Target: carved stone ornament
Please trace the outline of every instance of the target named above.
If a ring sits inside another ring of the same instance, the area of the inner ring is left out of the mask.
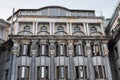
[[[54,50],[55,48],[55,46],[54,45],[50,45],[50,50]]]
[[[68,50],[73,50],[73,46],[71,45],[69,45],[68,48]]]

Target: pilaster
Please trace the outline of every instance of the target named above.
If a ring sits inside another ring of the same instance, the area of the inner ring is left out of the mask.
[[[16,80],[16,73],[17,75],[16,70],[16,64],[18,51],[18,44],[16,40],[13,40],[14,45],[13,46],[12,50],[11,63],[11,69],[10,76],[10,80]]]
[[[87,52],[86,50],[87,54],[88,62],[88,66],[89,76],[90,80],[94,80],[94,72],[92,60],[91,53],[91,47],[90,43],[92,43],[90,41],[86,41],[86,48]]]
[[[50,42],[50,46],[49,50],[50,56],[50,77],[51,75],[50,80],[55,80],[55,58],[54,60],[55,52],[55,41],[53,40],[48,41]]]
[[[74,68],[73,55],[73,40],[68,40],[68,50],[69,58],[69,62],[70,74],[70,79],[73,80],[75,79],[74,74]]]
[[[37,80],[35,79],[36,73],[36,61],[35,54],[37,54],[37,44],[36,46],[37,40],[32,40],[31,51],[32,56],[31,63],[31,75],[30,73],[31,77],[30,75],[31,78],[29,79],[33,80]]]

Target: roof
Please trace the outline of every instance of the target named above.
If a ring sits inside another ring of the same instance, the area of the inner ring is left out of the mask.
[[[2,19],[0,19],[0,24],[7,26],[9,26],[9,23]]]
[[[14,14],[14,15],[18,13],[20,11],[37,11],[47,8],[60,8],[65,9],[69,11],[81,11],[85,12],[86,11],[91,12],[95,12],[95,10],[85,10],[73,9],[69,9],[65,7],[59,6],[44,6],[46,7],[42,7],[38,9],[18,9]],[[11,16],[6,20],[8,20],[13,16]]]

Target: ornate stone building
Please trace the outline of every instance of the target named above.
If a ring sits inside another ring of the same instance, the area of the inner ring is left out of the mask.
[[[4,63],[3,68],[4,68],[3,75],[1,79],[4,80],[113,80],[111,75],[111,71],[108,56],[108,49],[107,45],[109,38],[109,37],[105,35],[103,23],[104,19],[102,16],[100,17],[95,16],[95,11],[93,10],[73,10],[58,6],[49,6],[38,9],[20,9],[14,13],[14,18],[12,33],[9,38],[13,41],[13,48],[11,48],[11,52],[9,52],[11,55],[9,59]],[[12,16],[8,18],[8,22],[12,20]]]
[[[111,66],[113,75],[113,80],[120,80],[120,48],[119,50],[120,46],[120,3],[118,3],[117,7],[116,7],[114,12],[108,25],[106,29],[106,32],[109,37],[110,35],[112,39],[109,41],[109,50],[110,52],[109,53]]]

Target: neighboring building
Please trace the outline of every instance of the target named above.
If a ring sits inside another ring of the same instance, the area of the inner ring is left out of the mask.
[[[9,25],[7,22],[2,19],[0,19],[0,43],[1,43],[5,42],[8,38]]]
[[[7,42],[8,37],[9,25],[7,22],[2,19],[0,19],[0,73],[3,71],[1,68],[2,66],[3,61],[1,60],[3,59],[2,56],[2,45],[6,40]],[[0,74],[0,78],[1,78],[1,74]]]
[[[48,6],[38,9],[19,9],[19,10],[15,12],[14,16],[15,18],[13,24],[12,35],[10,35],[10,40],[12,40],[14,44],[12,48],[6,53],[11,54],[11,49],[12,51],[12,56],[7,56],[6,61],[5,60],[3,67],[2,65],[3,70],[1,80],[55,80],[113,80],[109,62],[108,53],[107,43],[110,38],[109,37],[105,35],[104,28],[104,18],[95,16],[95,11],[93,10],[71,10],[63,7],[57,6]],[[8,21],[11,21],[12,17],[8,17]]]
[[[108,35],[112,37],[112,38],[109,42],[109,53],[111,65],[113,76],[113,80],[120,80],[120,4],[118,4],[115,10],[109,23],[106,29],[107,36]]]

